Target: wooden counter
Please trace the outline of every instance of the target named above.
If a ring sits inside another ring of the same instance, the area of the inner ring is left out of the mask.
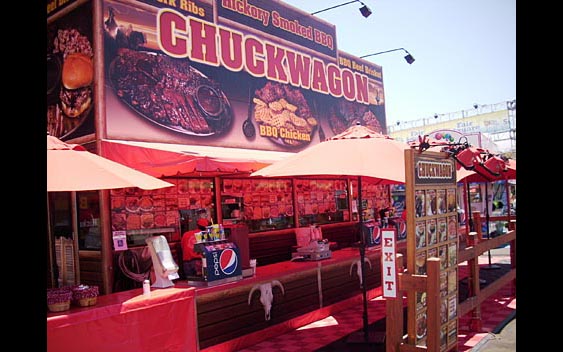
[[[235,339],[245,335],[255,333],[340,302],[361,294],[360,278],[358,276],[358,266],[360,257],[358,248],[346,248],[332,252],[332,258],[316,261],[294,262],[288,261],[257,267],[256,277],[246,278],[239,281],[211,287],[197,287],[196,292],[197,318],[199,346],[203,349]],[[372,290],[381,286],[380,246],[366,250],[366,276],[367,290]],[[250,294],[254,286],[261,284],[272,284],[273,300],[269,319],[267,319],[264,308],[260,301],[260,289]],[[405,254],[406,242],[399,245],[398,251]],[[176,287],[188,286],[186,281],[176,282]],[[278,280],[283,289],[273,283]]]

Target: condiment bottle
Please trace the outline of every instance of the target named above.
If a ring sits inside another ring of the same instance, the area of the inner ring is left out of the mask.
[[[143,295],[148,297],[149,296],[151,295],[150,284],[150,282],[147,278],[143,283]]]

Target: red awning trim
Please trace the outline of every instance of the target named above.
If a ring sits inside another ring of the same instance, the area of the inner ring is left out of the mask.
[[[188,145],[180,144],[160,143],[114,140],[102,140],[101,155],[107,158],[156,177],[200,174],[205,173],[206,175],[223,174],[251,173],[274,162],[282,159],[295,153],[233,148]]]

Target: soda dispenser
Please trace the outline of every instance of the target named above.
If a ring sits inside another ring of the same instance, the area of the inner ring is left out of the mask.
[[[195,251],[202,254],[202,275],[201,279],[195,278],[188,280],[188,284],[198,286],[212,286],[224,283],[236,281],[242,279],[242,272],[241,253],[236,243],[232,242],[227,239],[222,225],[208,226],[207,230],[196,233],[196,244],[193,246]]]

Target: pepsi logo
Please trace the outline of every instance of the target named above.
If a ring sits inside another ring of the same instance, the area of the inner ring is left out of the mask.
[[[236,252],[232,249],[226,249],[221,252],[219,263],[220,267],[220,268],[223,273],[227,275],[230,275],[234,273],[237,267],[238,263],[238,258]]]
[[[380,228],[376,226],[373,231],[372,236],[373,243],[377,245],[378,244],[380,243],[381,239],[381,230]]]
[[[399,232],[401,235],[405,233],[406,233],[406,224],[405,222],[401,222],[399,226]]]
[[[397,238],[400,240],[405,239],[407,236],[407,227],[406,222],[402,221],[398,223],[398,234]]]

